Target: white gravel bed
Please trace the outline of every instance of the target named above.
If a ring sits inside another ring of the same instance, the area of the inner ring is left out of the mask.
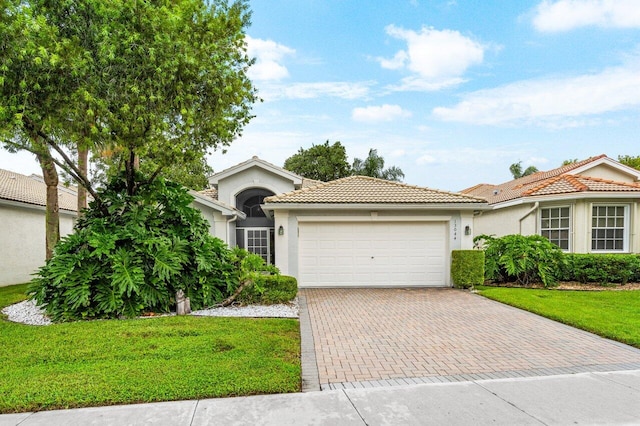
[[[15,322],[31,325],[49,325],[53,323],[44,314],[42,309],[36,306],[35,301],[27,300],[4,307],[1,312],[8,316],[8,320]]]
[[[260,317],[279,318],[299,318],[299,307],[296,297],[291,303],[274,305],[263,305],[233,306],[207,309],[192,312],[191,315],[202,316],[243,317],[262,318]],[[6,307],[2,309],[1,313],[7,315],[9,321],[31,325],[51,325],[52,323],[44,314],[43,310],[35,305],[34,301],[26,300]]]

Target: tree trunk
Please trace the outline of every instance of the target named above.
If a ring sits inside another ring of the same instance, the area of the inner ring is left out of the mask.
[[[86,177],[88,176],[88,150],[86,147],[82,147],[79,142],[77,149],[78,153],[78,168],[81,173]],[[82,216],[83,210],[88,207],[87,202],[87,191],[82,184],[78,183],[77,198],[77,206],[78,218]]]
[[[41,147],[42,153],[37,155],[43,174],[44,181],[46,185],[46,234],[45,238],[46,246],[46,259],[48,260],[52,257],[54,248],[60,239],[59,218],[58,184],[59,184],[58,173],[47,146],[43,144]]]

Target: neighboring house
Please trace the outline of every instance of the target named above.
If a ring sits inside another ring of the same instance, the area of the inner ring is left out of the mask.
[[[544,236],[567,252],[586,253],[640,253],[640,171],[626,166],[604,155],[600,155],[548,171],[536,173],[498,185],[482,184],[460,191],[466,194],[485,198],[492,209],[478,213],[474,219],[474,235],[483,234],[501,236],[511,234],[531,235],[536,234]]]
[[[45,263],[45,221],[46,187],[40,176],[28,176],[0,169],[0,286],[29,282],[34,272]],[[77,215],[76,191],[61,185],[58,192],[59,197],[60,231],[61,235],[66,235],[72,231]]]
[[[297,277],[300,287],[337,287],[450,286],[449,266],[451,249],[472,248],[473,216],[488,207],[485,200],[472,196],[441,191],[361,176],[349,177],[326,183],[308,180],[254,156],[252,159],[215,174],[209,180],[214,189],[199,192],[244,213],[246,217],[227,217],[227,243],[232,246],[237,245],[260,255],[280,268],[280,272]]]

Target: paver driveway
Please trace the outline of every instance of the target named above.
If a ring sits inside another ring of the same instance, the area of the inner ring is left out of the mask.
[[[463,291],[452,289],[303,289],[301,294],[306,302],[309,318],[301,321],[304,345],[305,323],[308,319],[313,338],[320,387],[324,389],[441,381],[473,380],[485,378],[515,377],[597,371],[640,369],[640,350],[483,298]],[[305,360],[303,354],[303,377],[305,373]]]

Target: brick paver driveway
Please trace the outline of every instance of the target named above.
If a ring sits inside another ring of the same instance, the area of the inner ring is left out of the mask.
[[[452,289],[303,289],[301,295],[306,302],[309,318],[300,321],[303,328],[303,346],[305,338],[304,322],[309,321],[306,340],[312,332],[320,385],[323,389],[437,381],[472,380],[487,378],[533,376],[594,371],[608,371],[640,368],[640,350],[601,338],[591,334],[463,291]],[[306,366],[303,347],[303,374],[309,377],[308,360]]]

